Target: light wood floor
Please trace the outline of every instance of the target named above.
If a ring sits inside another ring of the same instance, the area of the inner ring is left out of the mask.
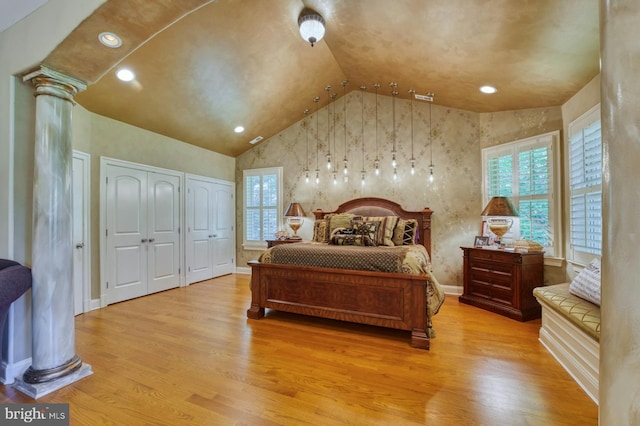
[[[76,317],[76,353],[93,368],[95,374],[36,401],[44,403],[69,402],[71,425],[349,425],[597,425],[597,407],[537,341],[540,320],[522,323],[460,303],[451,295],[433,322],[439,336],[431,342],[430,352],[409,347],[409,333],[269,311],[263,320],[247,320],[245,312],[249,305],[249,275],[232,275],[110,306]],[[34,401],[8,386],[1,387],[0,403]]]

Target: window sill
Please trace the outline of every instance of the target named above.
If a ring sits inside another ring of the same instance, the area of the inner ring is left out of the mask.
[[[544,260],[544,266],[562,267],[565,259],[564,258],[556,257],[546,257],[545,255]]]
[[[242,245],[243,250],[259,251],[263,251],[267,249],[267,245],[266,242],[258,242],[254,243],[246,243]]]

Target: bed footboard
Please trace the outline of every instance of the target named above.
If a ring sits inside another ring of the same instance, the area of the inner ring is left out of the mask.
[[[248,319],[259,319],[264,316],[265,308],[312,316],[411,331],[411,346],[423,349],[429,349],[428,324],[426,309],[426,276],[307,267],[273,264],[262,264],[257,261],[250,261],[249,265],[252,269],[251,290],[252,294],[251,305],[247,312]]]

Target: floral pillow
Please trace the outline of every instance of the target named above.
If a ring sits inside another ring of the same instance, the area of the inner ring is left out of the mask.
[[[329,242],[329,228],[328,223],[326,219],[321,219],[314,222],[314,228],[312,241],[317,242]]]
[[[570,284],[569,291],[574,295],[589,301],[599,306],[601,301],[601,265],[599,259],[595,258],[576,276]]]
[[[375,221],[371,222],[359,221],[352,221],[352,228],[357,235],[364,235],[368,236],[372,243],[371,245],[377,245],[376,240],[377,233],[380,226],[380,222]]]

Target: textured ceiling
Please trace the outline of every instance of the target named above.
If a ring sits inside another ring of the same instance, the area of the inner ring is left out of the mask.
[[[561,105],[599,73],[598,0],[216,0],[147,1],[109,0],[84,22],[44,61],[47,66],[92,83],[76,100],[90,111],[224,154],[236,156],[252,147],[248,142],[259,135],[268,138],[301,119],[305,108],[314,110],[313,97],[321,96],[320,108],[327,102],[326,84],[342,97],[341,80],[348,80],[347,92],[375,82],[382,84],[379,94],[389,94],[389,81],[397,82],[400,96],[406,97],[410,88],[422,94],[434,91],[438,105],[480,112],[488,112]],[[300,38],[296,20],[304,8],[316,9],[326,20],[326,38],[312,47]],[[108,49],[97,42],[98,33],[109,30],[121,36],[124,44],[119,49]],[[114,71],[123,66],[134,70],[138,78],[129,84],[115,79]],[[477,89],[485,84],[497,86],[497,94],[483,95]],[[241,135],[232,131],[237,124],[247,128]]]

